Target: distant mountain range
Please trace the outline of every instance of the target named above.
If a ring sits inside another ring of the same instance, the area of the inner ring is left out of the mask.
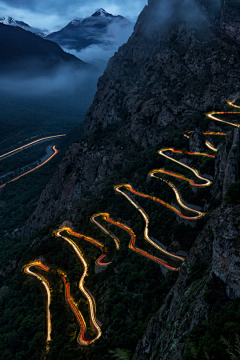
[[[102,8],[97,11],[91,16],[84,19],[75,19],[72,21],[65,27],[59,31],[49,34],[46,38],[55,42],[64,48],[73,49],[79,52],[82,49],[94,44],[102,44],[106,43],[110,44],[114,40],[114,36],[112,32],[113,27],[118,27],[120,30],[129,26],[132,24],[125,18],[119,15],[115,16],[107,12]]]
[[[1,18],[0,19],[0,23],[7,25],[11,25],[12,26],[17,27],[17,26],[22,28],[27,31],[29,31],[41,37],[45,37],[49,32],[46,30],[42,30],[37,28],[33,28],[25,22],[16,20],[11,17],[3,17]]]
[[[60,30],[49,34],[48,31],[33,27],[26,23],[12,18],[13,17],[4,17],[0,18],[0,25],[5,25],[12,28],[21,28],[29,33],[27,34],[33,33],[39,37],[56,43],[65,51],[75,54],[83,49],[87,48],[92,45],[97,45],[101,48],[100,53],[94,53],[93,56],[85,56],[85,60],[93,64],[97,67],[105,66],[110,56],[125,42],[126,42],[131,33],[134,25],[128,20],[122,16],[115,16],[101,8],[89,17],[82,19],[76,18]],[[17,47],[19,48],[16,53],[17,59],[20,55],[23,56],[26,49],[31,52],[30,46],[35,51],[40,42],[35,39],[34,42],[31,37],[27,37],[32,45],[28,46],[26,42],[27,38],[23,39],[25,34],[17,32],[21,35],[20,45],[15,41],[13,33],[9,30],[9,34],[7,36],[7,29],[3,30],[1,26],[1,33],[2,42],[4,37],[9,36],[8,45],[6,45],[6,54],[0,54],[0,64],[4,57],[9,56],[15,52],[12,48]],[[46,42],[45,44],[42,49],[46,49]],[[57,50],[59,56],[59,51],[55,46],[55,51]],[[30,54],[26,53],[26,57]],[[4,51],[1,48],[1,53]],[[81,53],[79,57],[81,58]]]
[[[22,69],[28,73],[32,71],[38,73],[42,70],[45,71],[51,70],[57,67],[57,66],[67,64],[79,68],[84,68],[88,65],[74,56],[65,52],[55,43],[44,39],[30,32],[18,27],[8,26],[0,23],[0,46],[1,50],[0,57],[0,68],[5,69],[3,70],[13,69],[17,71]]]

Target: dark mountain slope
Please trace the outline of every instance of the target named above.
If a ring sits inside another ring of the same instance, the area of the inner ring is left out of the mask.
[[[99,126],[105,127],[109,124],[121,123],[133,138],[144,146],[153,145],[159,138],[159,130],[163,134],[164,128],[169,125],[180,125],[186,118],[191,119],[192,115],[202,111],[226,98],[232,93],[238,90],[238,81],[232,81],[232,76],[238,76],[239,47],[235,40],[234,28],[237,28],[238,11],[228,8],[221,13],[220,8],[216,8],[214,13],[212,7],[205,8],[206,1],[195,3],[196,5],[191,7],[189,1],[181,2],[174,0],[165,5],[160,2],[153,1],[151,6],[146,7],[140,16],[133,34],[126,45],[122,46],[114,57],[110,60],[104,75],[99,79],[98,91],[86,117],[86,133],[90,134]],[[152,131],[152,125],[155,129],[154,135]]]
[[[46,68],[51,69],[64,64],[72,65],[79,68],[87,66],[87,64],[72,55],[66,53],[55,43],[41,38],[36,35],[17,27],[7,26],[9,25],[0,24],[0,45],[1,49],[0,60],[0,68],[6,68],[15,67],[15,70],[19,70],[22,64],[26,63],[30,65],[35,63]]]

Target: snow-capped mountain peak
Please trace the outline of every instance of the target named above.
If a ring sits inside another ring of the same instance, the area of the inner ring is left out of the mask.
[[[17,21],[11,17],[3,17],[1,18],[0,19],[0,23],[2,23],[6,25],[18,26],[16,25],[18,25],[18,21]],[[24,24],[25,26],[29,26],[28,25],[22,22],[22,24]]]
[[[13,19],[9,17],[8,18],[2,17],[4,18],[0,18],[0,23],[4,23],[2,24],[9,25],[11,22],[12,24],[12,21]]]
[[[91,16],[96,17],[98,16],[99,17],[104,17],[113,16],[107,12],[107,11],[102,8],[101,8],[99,9]]]
[[[44,37],[48,35],[48,31],[43,30],[35,28],[30,27],[28,24],[22,21],[20,21],[16,20],[11,17],[4,17],[0,18],[0,23],[5,24],[3,25],[8,25],[16,27],[18,26],[27,31],[29,31],[36,34],[37,35],[41,37]]]

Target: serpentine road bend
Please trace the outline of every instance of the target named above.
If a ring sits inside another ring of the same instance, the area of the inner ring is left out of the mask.
[[[53,154],[48,157],[44,162],[40,164],[28,171],[18,176],[11,180],[10,180],[7,182],[1,185],[0,188],[1,189],[7,185],[8,184],[17,180],[26,175],[31,173],[39,168],[43,166],[50,161],[53,157],[57,155],[58,151],[56,148],[55,144],[52,148],[53,150]]]
[[[10,156],[14,155],[19,152],[27,149],[28,148],[38,144],[42,142],[44,142],[52,139],[66,136],[66,134],[60,134],[62,135],[58,135],[41,138],[37,140],[31,142],[27,144],[15,149],[0,156],[0,161]]]
[[[49,271],[49,268],[45,266],[39,261],[38,262],[37,260],[30,263],[24,267],[24,272],[35,277],[39,280],[40,280],[43,285],[45,288],[47,295],[46,315],[47,329],[47,337],[46,339],[47,345],[46,349],[48,352],[49,348],[49,343],[51,340],[51,333],[52,329],[51,320],[50,308],[51,300],[51,291],[50,286],[48,282],[43,276],[32,271],[31,268],[36,267],[45,271]]]
[[[80,338],[78,338],[79,344],[85,346],[93,343],[98,339],[100,338],[102,333],[100,327],[96,318],[96,307],[95,300],[92,294],[84,287],[85,277],[87,276],[88,266],[88,265],[80,249],[75,242],[71,239],[63,235],[62,236],[62,232],[66,231],[66,228],[64,228],[57,230],[56,235],[56,236],[61,238],[71,245],[71,246],[81,262],[83,266],[83,274],[79,282],[79,288],[82,293],[83,293],[87,300],[89,305],[90,319],[94,328],[96,333],[96,337],[92,340],[87,342],[84,338],[84,334],[80,333]]]
[[[150,171],[148,175],[164,182],[173,189],[178,203],[182,208],[195,214],[195,216],[189,217],[182,214],[179,210],[160,199],[134,190],[130,184],[121,184],[114,187],[115,191],[126,198],[141,214],[145,220],[144,239],[162,253],[175,260],[183,262],[185,261],[184,257],[169,252],[156,243],[149,235],[149,218],[147,214],[126,192],[127,191],[135,195],[150,199],[163,205],[173,211],[179,216],[185,219],[192,220],[196,220],[202,218],[205,214],[202,212],[191,208],[185,205],[176,186],[169,181],[162,178],[156,175],[163,174],[187,181],[190,185],[198,187],[205,187],[210,186],[212,182],[208,179],[200,175],[197,170],[169,156],[167,153],[210,157],[214,159],[215,155],[205,153],[180,151],[172,148],[165,148],[158,151],[160,155],[189,170],[200,180],[200,184],[180,174],[163,169],[157,169]],[[66,301],[74,313],[79,324],[81,331],[78,337],[78,343],[84,347],[95,342],[102,334],[96,315],[96,305],[94,297],[84,286],[85,277],[87,276],[88,266],[81,250],[73,240],[61,234],[65,232],[72,236],[83,239],[98,247],[102,252],[100,258],[96,260],[96,264],[100,266],[108,266],[112,262],[102,262],[107,255],[107,251],[103,243],[90,237],[74,232],[70,227],[63,227],[56,231],[56,236],[67,242],[73,249],[83,266],[84,270],[83,274],[79,282],[79,288],[88,301],[90,313],[90,319],[97,335],[91,340],[85,340],[86,324],[82,315],[70,295],[70,284],[68,283],[66,274],[58,270],[58,272],[62,278],[65,284],[65,291]],[[136,253],[149,259],[173,271],[179,271],[182,266],[176,267],[169,265],[166,261],[152,255],[136,247],[136,237],[132,229],[121,222],[112,220],[109,214],[104,212],[96,214],[91,217],[91,222],[98,226],[101,231],[113,238],[117,251],[120,247],[120,242],[117,237],[100,223],[97,219],[101,217],[105,221],[126,231],[131,237],[129,248]],[[47,306],[47,322],[48,326],[47,333],[47,345],[51,339],[51,318],[49,308],[51,300],[51,294],[49,285],[46,279],[30,270],[34,266],[45,271],[49,271],[49,269],[38,261],[35,261],[25,266],[25,272],[38,278],[42,283],[46,289],[48,297]],[[240,124],[234,122],[221,119],[218,115],[233,114],[240,114],[240,112],[212,112],[205,114],[209,119],[240,128]],[[223,136],[227,133],[210,131],[203,133],[205,135]],[[205,145],[212,151],[216,152],[217,150],[209,140],[206,140]],[[239,109],[240,107],[236,105],[234,100],[228,100],[228,105]],[[188,138],[193,131],[185,131],[184,136]]]

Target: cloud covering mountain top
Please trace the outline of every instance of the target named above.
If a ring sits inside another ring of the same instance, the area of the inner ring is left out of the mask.
[[[108,12],[114,15],[120,14],[134,21],[137,17],[143,8],[148,2],[147,0],[133,0],[130,2],[127,0],[82,0],[71,0],[67,1],[63,0],[40,0],[42,1],[34,0],[0,0],[0,12],[1,16],[11,16],[16,19],[27,22],[30,26],[42,28],[46,28],[52,31],[60,30],[65,24],[78,17],[83,18],[88,17],[100,8],[104,8]]]

